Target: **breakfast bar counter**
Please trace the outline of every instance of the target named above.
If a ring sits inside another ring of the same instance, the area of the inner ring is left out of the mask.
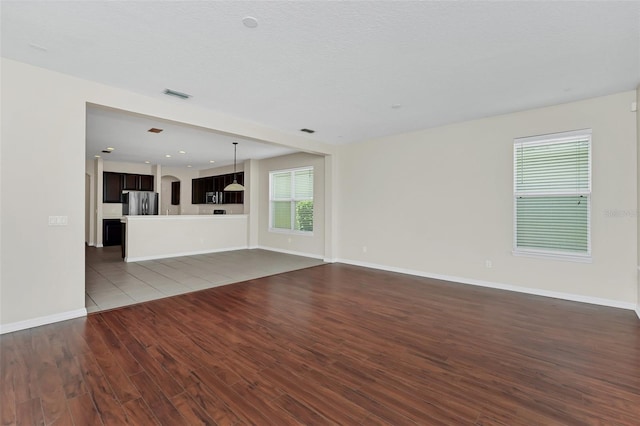
[[[124,225],[123,247],[124,261],[129,262],[208,253],[248,248],[248,215],[141,215],[139,216],[124,216],[121,221]]]

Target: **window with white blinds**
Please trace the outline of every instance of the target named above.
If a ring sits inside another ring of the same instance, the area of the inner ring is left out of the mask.
[[[590,232],[591,176],[591,130],[579,131],[516,139],[514,145],[514,254],[536,254],[580,260],[589,260],[591,255]]]
[[[313,167],[307,167],[298,169],[274,171],[270,172],[270,231],[306,233],[313,233]]]

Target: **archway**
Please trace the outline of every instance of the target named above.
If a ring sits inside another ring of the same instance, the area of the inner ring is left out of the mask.
[[[177,215],[181,214],[181,202],[179,194],[180,194],[180,179],[171,175],[164,175],[161,179],[160,214],[165,215]],[[177,190],[177,198],[175,193]]]

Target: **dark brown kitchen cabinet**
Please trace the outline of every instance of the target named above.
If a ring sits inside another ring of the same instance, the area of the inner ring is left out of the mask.
[[[180,203],[180,181],[174,181],[176,182],[171,182],[171,205],[179,205]]]
[[[123,173],[105,172],[103,174],[103,203],[120,203],[122,191],[124,187],[123,177]]]
[[[131,190],[154,191],[154,175],[146,175],[122,173],[116,172],[103,172],[103,203],[121,203],[122,201],[121,195],[123,190]]]
[[[192,204],[206,204],[206,197],[205,184],[203,178],[196,178],[192,180]]]
[[[222,201],[218,201],[216,204],[244,204],[244,191],[224,191],[225,187],[233,182],[234,173],[229,174],[205,177],[192,179],[192,204],[206,204],[206,192],[222,192]],[[244,172],[237,172],[236,177],[239,184],[244,184]]]
[[[143,191],[154,191],[154,176],[152,175],[139,175],[139,179],[140,183],[139,185],[139,189]]]
[[[108,246],[121,245],[122,241],[122,224],[120,219],[103,219],[103,246]]]
[[[124,190],[130,190],[153,191],[154,189],[154,176],[150,175],[130,174],[123,174],[124,178]]]
[[[123,189],[126,190],[139,190],[140,185],[139,184],[139,175],[131,174],[123,174],[124,185]]]

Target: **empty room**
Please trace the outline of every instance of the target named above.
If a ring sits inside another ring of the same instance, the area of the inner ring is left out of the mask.
[[[640,2],[634,1],[147,1],[4,1],[0,2],[0,422],[4,425],[153,425],[574,425],[637,425],[640,412]]]

